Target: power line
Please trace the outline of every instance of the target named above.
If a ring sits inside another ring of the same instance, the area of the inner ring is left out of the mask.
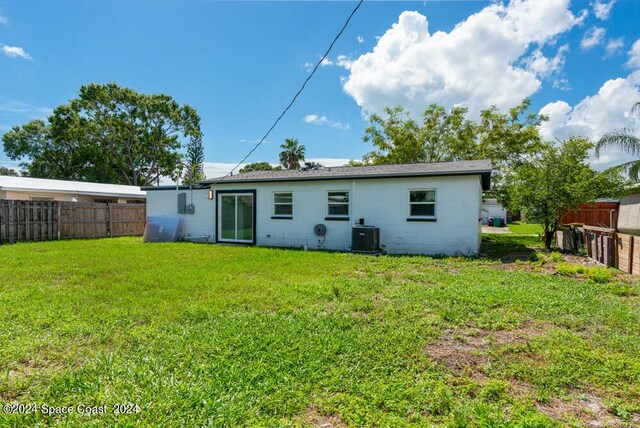
[[[340,30],[333,40],[324,54],[314,67],[309,75],[305,80],[300,88],[286,107],[259,141],[236,165],[236,166],[220,179],[210,184],[211,186],[219,183],[232,174],[265,140],[295,102],[315,73],[321,64],[327,57],[335,44],[347,27],[351,20],[362,4],[365,0],[360,0],[349,16]]]

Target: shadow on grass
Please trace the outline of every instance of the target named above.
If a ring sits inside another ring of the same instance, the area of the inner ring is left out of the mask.
[[[503,235],[495,234],[483,234],[480,253],[480,257],[496,260],[500,260],[504,263],[511,263],[517,260],[528,261],[533,261],[537,259],[537,251],[543,250],[544,246],[539,237],[535,236],[521,236],[513,234],[507,234]]]

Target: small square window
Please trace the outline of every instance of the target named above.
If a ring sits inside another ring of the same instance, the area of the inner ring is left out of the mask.
[[[293,192],[274,192],[273,197],[273,216],[279,218],[292,218],[293,214]]]
[[[435,219],[436,213],[436,190],[409,190],[409,217],[414,218]]]
[[[327,195],[327,215],[330,217],[349,217],[349,191],[330,191]]]

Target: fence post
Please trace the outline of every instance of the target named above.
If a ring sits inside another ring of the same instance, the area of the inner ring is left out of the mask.
[[[112,205],[110,204],[108,204],[108,235],[109,237],[113,237],[112,234]]]
[[[633,274],[634,254],[634,237],[632,234],[629,239],[629,265],[628,269],[630,274]]]
[[[58,227],[57,228],[57,239],[60,240],[61,238],[61,207],[59,202],[55,205],[57,205],[57,220],[56,222]]]

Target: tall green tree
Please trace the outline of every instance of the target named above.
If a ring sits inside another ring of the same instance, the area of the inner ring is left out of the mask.
[[[553,237],[561,219],[567,212],[577,209],[581,203],[591,202],[598,198],[618,196],[622,191],[625,182],[618,174],[611,172],[600,173],[592,169],[589,164],[589,151],[594,145],[586,139],[573,137],[558,146],[550,144],[545,145],[540,152],[524,163],[518,166],[506,188],[510,196],[509,208],[513,211],[523,211],[529,221],[543,223],[546,248],[550,250]]]
[[[246,165],[240,169],[239,173],[246,173],[256,171],[265,171],[278,170],[282,170],[282,166],[273,166],[267,162],[257,162],[255,163],[251,163]]]
[[[635,157],[640,157],[640,139],[629,129],[622,129],[604,135],[597,143],[595,147],[595,154],[599,157],[601,150],[608,148],[617,148]],[[636,159],[614,167],[613,169],[626,172],[632,180],[636,181],[640,180],[640,159]],[[640,101],[635,103],[631,109],[631,115],[640,111]]]
[[[13,169],[5,167],[0,166],[0,175],[9,176],[19,176],[19,173],[17,172]]]
[[[195,184],[206,179],[206,175],[204,173],[204,147],[201,138],[192,138],[187,144],[185,159],[185,175],[183,180],[184,184]]]
[[[422,123],[417,122],[401,107],[386,108],[384,116],[373,114],[370,118],[371,124],[365,130],[363,141],[372,143],[378,149],[363,156],[366,163],[380,164],[401,163],[437,162],[457,160],[468,156],[467,152],[472,150],[473,140],[477,133],[476,124],[466,118],[467,108],[455,107],[448,112],[443,106],[432,104],[425,111],[422,116]]]
[[[279,159],[281,164],[285,169],[292,170],[296,170],[300,168],[300,164],[304,162],[306,150],[304,145],[300,145],[297,139],[291,138],[287,138],[284,143],[280,146],[283,150],[279,155]]]
[[[46,122],[37,120],[13,128],[3,136],[4,150],[10,159],[19,160],[27,175],[36,177],[137,185],[151,185],[161,177],[173,175],[181,158],[179,151],[183,142],[201,139],[200,118],[194,109],[187,105],[180,105],[169,96],[161,94],[142,94],[114,83],[102,84],[93,83],[81,87],[77,98],[56,108]]]
[[[363,156],[365,163],[379,164],[402,163],[437,162],[480,159],[490,159],[497,169],[509,166],[513,167],[525,160],[527,156],[538,151],[542,144],[539,134],[539,125],[545,118],[536,114],[524,114],[529,107],[530,101],[525,99],[521,104],[504,113],[493,107],[481,111],[477,121],[467,118],[468,109],[461,107],[455,107],[447,111],[442,105],[431,104],[423,113],[420,122],[412,118],[400,107],[386,108],[384,116],[374,114],[370,118],[371,124],[365,130],[363,141],[372,143],[377,149]]]

